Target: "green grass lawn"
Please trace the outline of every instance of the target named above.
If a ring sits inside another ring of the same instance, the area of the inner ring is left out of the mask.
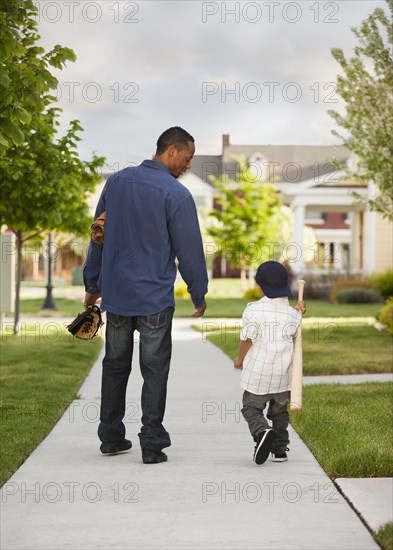
[[[307,312],[304,317],[306,319],[312,317],[374,317],[381,308],[381,304],[332,304],[328,302],[313,300],[306,301]],[[21,300],[21,310],[22,314],[36,315],[41,316],[67,316],[74,317],[79,312],[83,310],[82,302],[84,295],[82,290],[80,300],[69,299],[65,298],[55,298],[55,302],[57,306],[58,310],[54,312],[50,310],[40,310],[44,302],[44,298],[27,298]],[[224,297],[219,294],[219,297],[207,296],[207,309],[204,316],[206,318],[218,317],[223,318],[240,318],[248,302],[249,301],[242,298],[232,298]],[[176,304],[175,317],[190,317],[194,311],[194,306],[189,298],[176,298]],[[296,305],[296,302],[292,300],[291,305]]]
[[[97,357],[103,340],[81,341],[74,338],[60,326],[54,327],[53,322],[51,327],[28,325],[25,334],[22,330],[19,335],[2,335],[0,379],[1,395],[0,409],[2,422],[0,428],[1,454],[0,482],[2,485],[25,460],[50,431],[72,400],[77,397],[77,392]]]
[[[319,330],[312,328],[303,329],[304,372],[308,375],[335,374],[355,374],[392,372],[393,368],[392,362],[393,352],[393,339],[385,333],[377,331],[374,327],[363,325],[355,326],[339,325],[330,327],[323,323]]]
[[[242,288],[241,282],[239,278],[223,278],[221,279],[210,279],[208,285],[209,291],[209,295],[216,297],[221,297],[242,298],[244,294],[244,290]]]
[[[303,410],[299,413],[291,413],[291,423],[326,472],[331,478],[342,477],[393,477],[393,451],[391,443],[393,438],[393,406],[392,397],[393,383],[361,383],[363,384],[340,385],[336,384],[307,386],[303,387]]]
[[[380,545],[383,550],[393,550],[393,522],[391,522],[386,524],[377,531],[374,535],[375,539]]]
[[[48,284],[46,282],[40,281],[21,281],[21,287],[30,288],[46,288],[44,287]],[[56,284],[55,284],[51,286],[54,286],[55,288]]]
[[[241,317],[245,307],[248,301],[241,298],[215,298],[207,296],[206,301],[208,305],[203,318],[221,317],[225,318],[236,317]],[[175,317],[187,317],[191,316],[195,309],[190,299],[186,298],[176,298],[176,302]]]
[[[68,316],[75,317],[79,312],[83,311],[83,302],[84,294],[81,294],[81,300],[76,300],[64,298],[55,298],[55,303],[57,307],[57,311],[51,310],[40,310],[44,302],[44,298],[26,298],[21,300],[21,314],[36,315],[42,317]]]
[[[384,333],[377,331],[374,327],[366,325],[353,326],[320,323],[302,330],[303,342],[303,363],[305,375],[326,375],[349,374],[376,373],[392,372],[392,363],[393,341],[391,337]],[[219,347],[232,359],[236,356],[239,345],[239,329],[226,329],[220,325],[215,332],[207,336],[210,341]]]
[[[303,318],[312,317],[374,317],[383,306],[380,304],[333,304],[325,301],[309,300],[306,299],[307,312]],[[207,307],[204,318],[220,317],[221,318],[241,318],[244,310],[249,300],[238,298],[218,298],[208,295],[206,299]],[[177,298],[176,305],[175,317],[188,317],[193,313],[194,308],[190,299],[184,298]],[[291,300],[291,306],[296,306],[296,301]]]

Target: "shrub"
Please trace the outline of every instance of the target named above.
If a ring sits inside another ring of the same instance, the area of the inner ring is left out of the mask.
[[[305,273],[303,277],[306,281],[305,292],[305,299],[318,299],[329,300],[332,286],[338,281],[343,279],[343,274],[338,272],[330,271],[323,273],[313,273],[310,271]],[[294,295],[296,295],[295,285],[293,285]]]
[[[349,288],[344,288],[338,291],[336,295],[336,299],[338,303],[354,304],[359,303],[377,303],[381,301],[381,297],[378,292],[371,288],[351,287]]]
[[[383,273],[374,275],[373,275],[371,279],[375,283],[378,290],[382,296],[386,299],[393,296],[393,270],[388,270]]]
[[[379,317],[379,321],[386,326],[386,329],[387,333],[393,336],[393,297],[392,297],[387,300],[378,317]]]
[[[189,296],[186,283],[182,283],[175,289],[174,294],[177,297],[188,298]]]
[[[369,278],[359,277],[352,277],[340,280],[335,283],[332,287],[331,292],[331,300],[334,304],[338,302],[337,295],[341,290],[350,289],[354,288],[359,289],[359,288],[372,290],[377,291],[377,287],[375,283]]]
[[[244,294],[244,298],[248,300],[257,300],[261,298],[262,296],[259,287],[255,286],[256,287],[247,290]]]

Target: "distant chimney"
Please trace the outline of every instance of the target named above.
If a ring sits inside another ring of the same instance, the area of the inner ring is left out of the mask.
[[[228,134],[223,134],[222,137],[222,146],[223,152],[226,147],[229,147],[230,143],[230,135]]]

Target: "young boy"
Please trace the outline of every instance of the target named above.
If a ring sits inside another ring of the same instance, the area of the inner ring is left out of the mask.
[[[304,302],[299,302],[295,309],[290,306],[288,300],[292,295],[288,282],[288,273],[284,266],[274,261],[266,261],[259,266],[255,278],[263,296],[260,300],[248,304],[243,314],[243,328],[240,335],[241,340],[238,354],[234,361],[234,368],[242,369],[241,386],[244,390],[242,414],[247,422],[255,442],[254,463],[263,465],[272,451],[272,461],[283,462],[287,460],[287,445],[289,444],[288,427],[289,417],[287,406],[290,400],[290,392],[294,336],[301,321],[301,313],[305,312]],[[273,430],[262,412],[269,401],[267,416],[272,422]]]

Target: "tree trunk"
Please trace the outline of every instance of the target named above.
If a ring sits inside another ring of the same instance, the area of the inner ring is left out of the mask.
[[[52,235],[49,231],[48,238],[48,246],[47,269],[47,287],[46,285],[47,292],[45,300],[40,310],[46,309],[57,310],[57,308],[52,295],[52,288],[53,290],[52,281]]]
[[[255,269],[252,265],[249,269],[248,282],[249,280],[249,289],[253,289],[255,285],[255,278],[254,280],[255,274]]]
[[[247,285],[246,268],[244,262],[242,262],[240,267],[241,271],[240,272],[240,276],[241,288],[242,292],[245,292],[247,289]]]
[[[20,306],[20,291],[22,275],[22,247],[23,243],[22,238],[22,232],[18,230],[15,232],[17,241],[17,267],[16,278],[15,293],[14,330],[14,334],[18,334],[19,330]]]

